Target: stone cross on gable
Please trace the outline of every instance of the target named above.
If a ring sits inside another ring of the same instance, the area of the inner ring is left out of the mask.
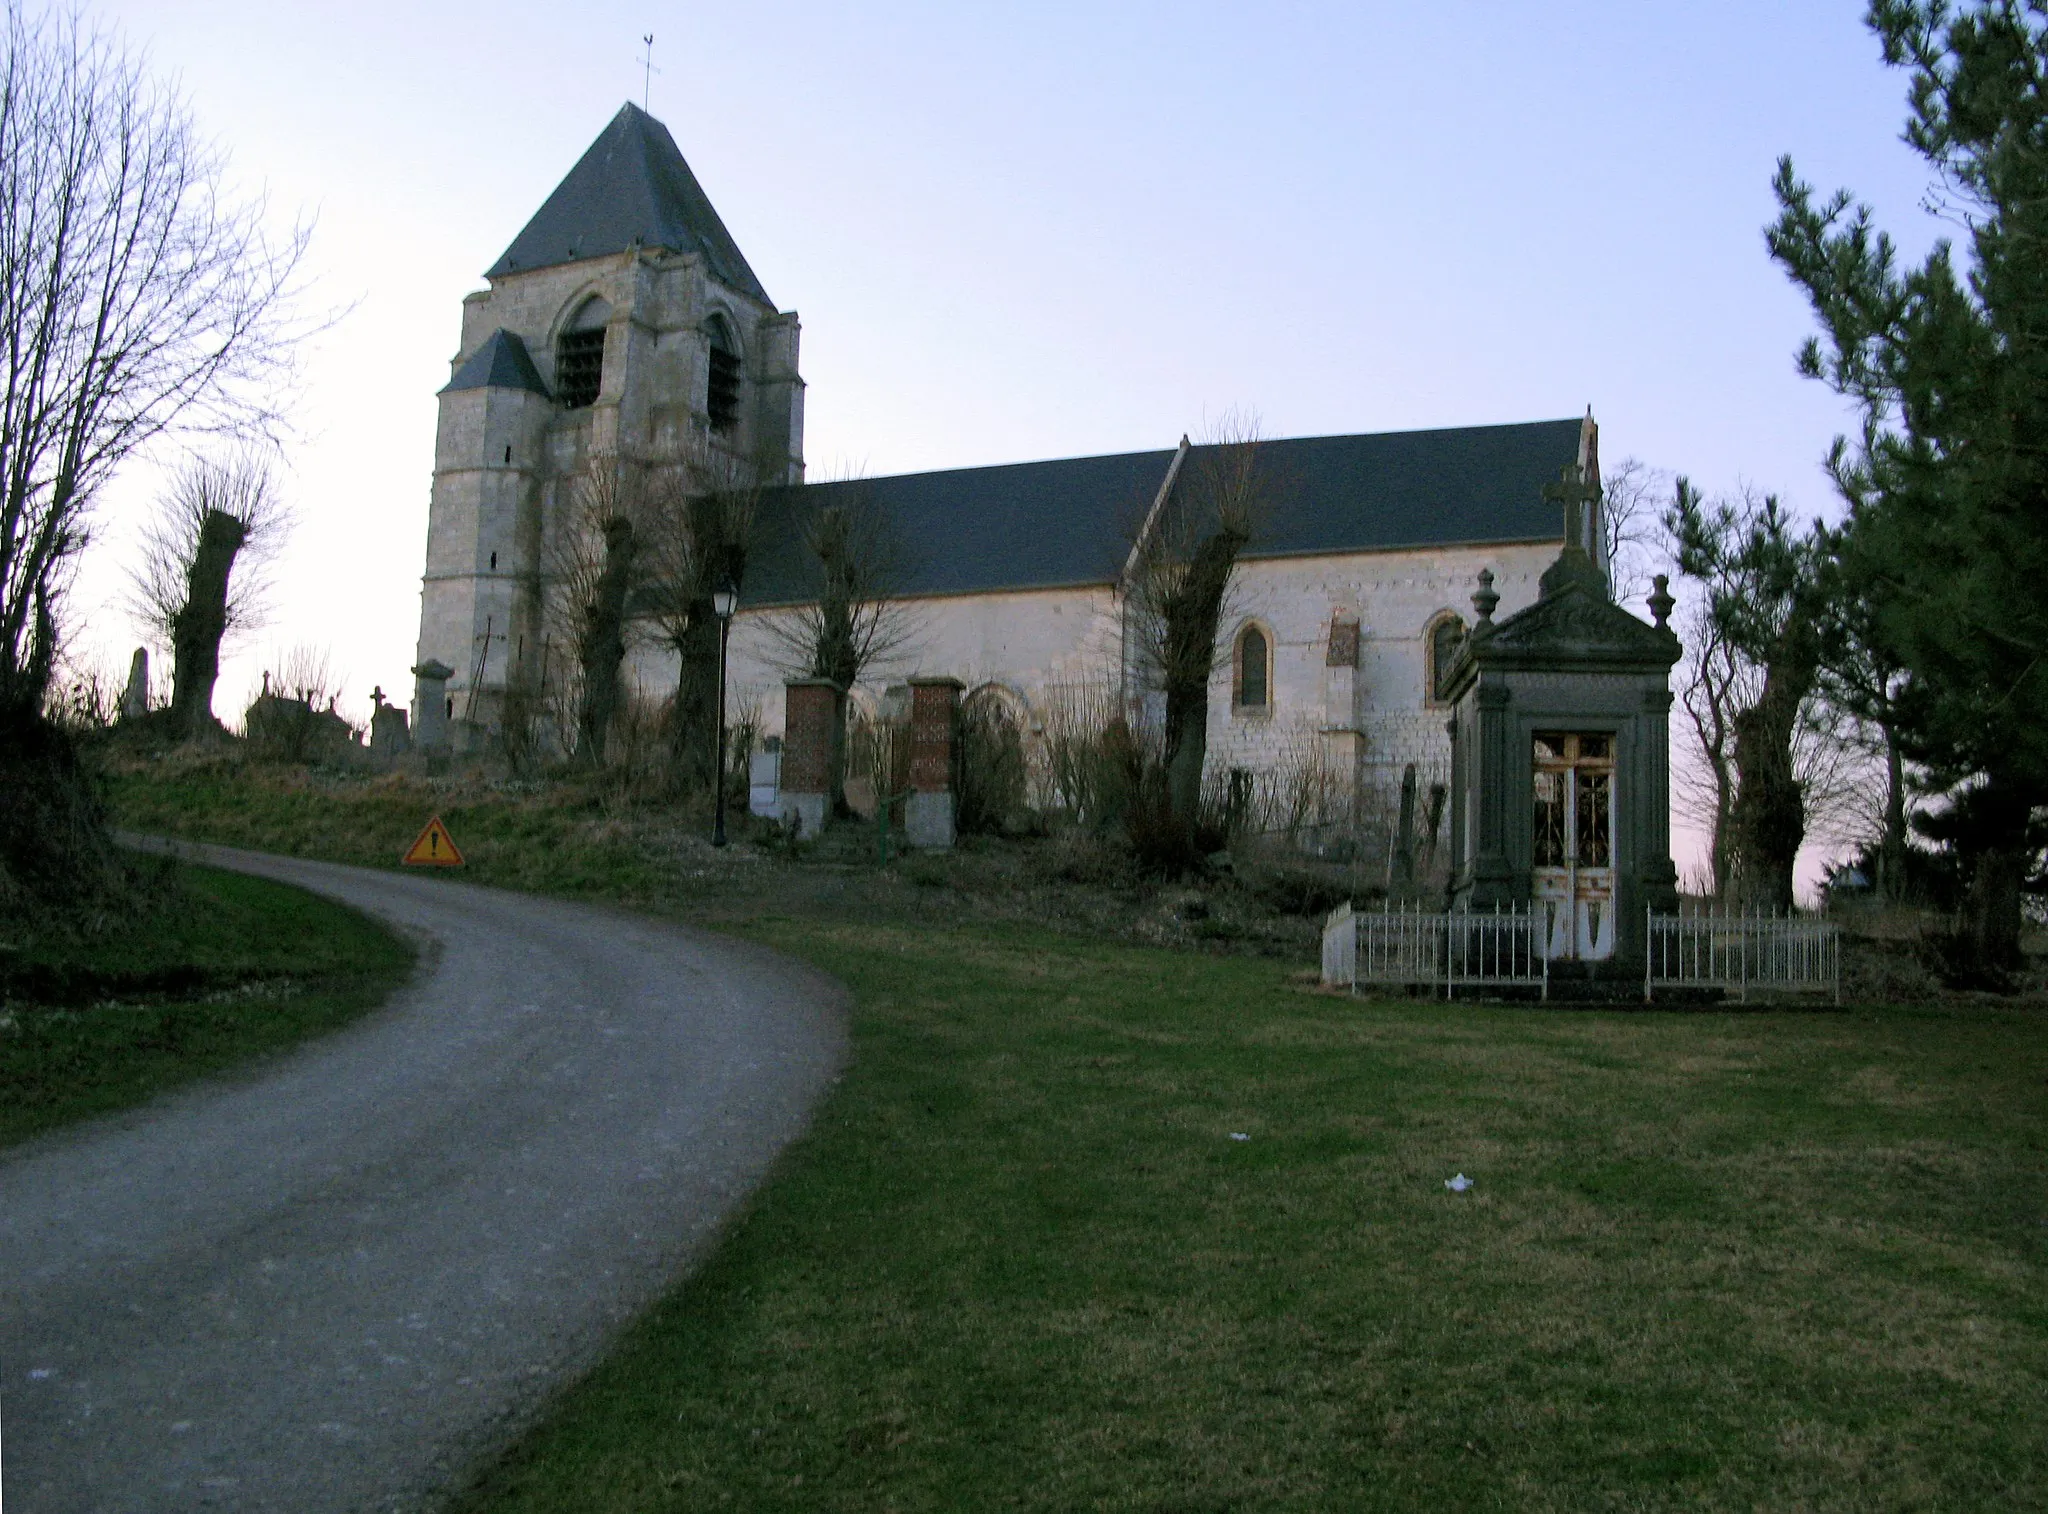
[[[1588,514],[1584,507],[1598,503],[1603,495],[1597,481],[1588,481],[1584,472],[1576,463],[1561,468],[1559,482],[1544,487],[1543,495],[1546,500],[1561,505],[1564,511],[1565,546],[1589,550],[1585,537]]]

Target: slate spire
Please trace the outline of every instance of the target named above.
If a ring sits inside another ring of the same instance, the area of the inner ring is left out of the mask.
[[[773,306],[663,124],[630,102],[624,105],[485,276],[491,278],[622,252],[636,245],[702,255],[714,276],[731,288]]]

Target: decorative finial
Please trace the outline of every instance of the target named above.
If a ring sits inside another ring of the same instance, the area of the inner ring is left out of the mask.
[[[373,709],[381,709],[386,698],[380,686],[374,686],[372,691]]]
[[[1674,598],[1668,591],[1668,575],[1660,574],[1653,578],[1653,591],[1648,597],[1646,602],[1653,615],[1655,628],[1668,629],[1669,616],[1675,604]]]
[[[1482,569],[1477,576],[1479,588],[1472,596],[1472,602],[1478,615],[1478,621],[1475,630],[1492,628],[1492,615],[1501,598],[1493,588],[1494,576],[1489,569]]]

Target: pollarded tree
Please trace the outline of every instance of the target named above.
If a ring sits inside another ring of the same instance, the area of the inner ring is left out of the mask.
[[[718,694],[721,629],[712,596],[723,586],[742,589],[749,538],[759,497],[758,470],[708,449],[703,457],[662,463],[647,469],[641,528],[646,603],[652,623],[678,660],[678,683],[668,714],[670,781],[685,791],[709,786],[717,767]]]
[[[1206,758],[1210,683],[1221,654],[1219,632],[1241,555],[1254,539],[1276,489],[1255,420],[1228,416],[1218,427],[1214,442],[1194,449],[1152,518],[1141,529],[1124,586],[1142,676],[1163,699],[1163,817],[1169,834],[1147,849],[1162,853],[1153,860],[1173,868],[1194,861]],[[1150,801],[1142,781],[1134,798],[1141,812]]]
[[[1726,755],[1734,780],[1732,796],[1726,793],[1727,768],[1720,769],[1725,835],[1718,824],[1714,848],[1717,885],[1731,869],[1736,889],[1754,900],[1788,910],[1793,904],[1793,869],[1808,823],[1805,787],[1797,768],[1795,747],[1805,709],[1815,690],[1820,664],[1820,551],[1816,537],[1796,531],[1776,498],[1710,505],[1681,477],[1667,521],[1680,570],[1703,585],[1706,618],[1721,648],[1755,670],[1754,690],[1719,710],[1733,749]]]
[[[174,653],[171,721],[178,736],[192,737],[217,724],[211,707],[222,642],[233,631],[250,629],[260,619],[265,581],[261,571],[282,541],[289,520],[264,456],[247,450],[227,457],[189,459],[175,473],[144,533],[142,558],[132,578],[132,604],[137,615]]]
[[[1899,671],[1894,708],[1900,745],[1938,787],[1967,798],[1972,820],[1951,838],[1968,872],[1970,929],[1980,964],[1997,971],[2017,963],[2023,885],[2039,864],[2031,818],[2048,799],[2048,597],[2048,374],[2048,11],[2038,0],[1979,0],[1958,10],[1938,0],[1873,0],[1866,17],[1888,64],[1910,73],[1907,141],[1933,169],[1940,209],[1962,224],[1961,246],[1943,239],[1918,266],[1902,266],[1894,245],[1846,190],[1823,200],[1781,159],[1775,184],[1782,212],[1768,233],[1771,252],[1809,297],[1822,331],[1800,351],[1801,370],[1855,401],[1863,413],[1859,437],[1837,439],[1829,465],[1851,511],[1839,549],[1848,591],[1869,600],[1871,636]]]
[[[766,620],[764,628],[775,648],[774,659],[788,676],[828,679],[839,688],[834,726],[842,739],[835,744],[829,780],[834,814],[846,814],[843,755],[849,692],[856,682],[893,664],[912,647],[922,629],[916,609],[902,597],[913,570],[909,549],[891,517],[865,487],[853,481],[838,486],[802,520],[802,535],[812,581],[806,602]]]

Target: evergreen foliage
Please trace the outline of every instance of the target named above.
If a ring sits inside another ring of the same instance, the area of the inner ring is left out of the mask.
[[[1908,142],[1935,171],[1934,206],[1961,224],[1958,241],[1942,240],[1918,266],[1906,266],[1867,208],[1844,190],[1822,200],[1783,158],[1774,183],[1782,213],[1767,235],[1771,252],[1810,299],[1822,330],[1801,349],[1800,369],[1859,405],[1860,435],[1836,440],[1828,465],[1852,512],[1838,543],[1843,591],[1869,603],[1868,634],[1877,652],[1901,670],[1891,711],[1900,743],[1937,789],[1966,802],[1972,823],[1951,828],[1970,876],[1970,931],[1981,958],[1994,970],[2016,961],[2022,884],[2039,868],[2028,817],[2048,800],[2048,601],[2048,261],[2048,11],[2040,0],[1981,0],[1955,11],[1940,0],[1873,0],[1866,18],[1889,65],[1910,71]]]

